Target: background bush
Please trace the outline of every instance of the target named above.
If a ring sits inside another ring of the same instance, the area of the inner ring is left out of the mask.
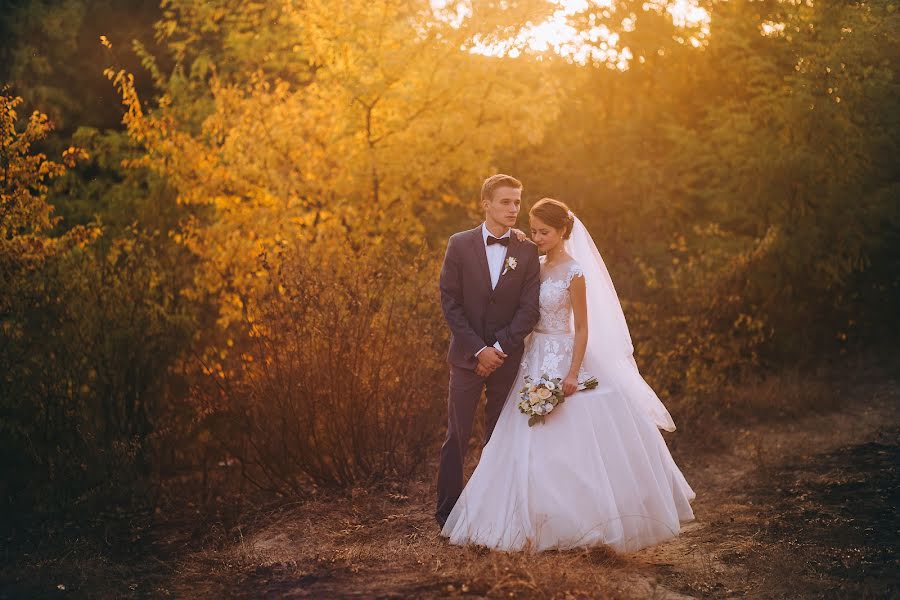
[[[380,251],[363,250],[349,255],[327,239],[311,245],[283,251],[263,260],[270,282],[247,306],[244,337],[230,346],[220,369],[208,369],[210,381],[197,389],[209,414],[205,421],[224,457],[238,457],[245,476],[260,487],[286,493],[302,493],[312,484],[337,488],[405,480],[418,475],[433,452],[435,439],[445,419],[446,338],[435,285],[440,259],[424,249],[405,251],[389,243]]]

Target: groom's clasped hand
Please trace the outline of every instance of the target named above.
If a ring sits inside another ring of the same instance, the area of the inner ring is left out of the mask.
[[[508,355],[494,348],[489,347],[480,352],[477,358],[478,362],[475,371],[478,376],[483,377],[487,377],[495,370],[502,366]]]

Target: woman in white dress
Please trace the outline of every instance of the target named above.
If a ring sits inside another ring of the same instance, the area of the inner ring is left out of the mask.
[[[633,348],[618,298],[600,254],[582,223],[559,201],[544,198],[529,211],[533,240],[545,254],[541,268],[540,319],[526,345],[520,369],[489,443],[485,446],[478,465],[440,532],[454,544],[477,544],[500,550],[539,550],[607,545],[621,552],[634,551],[677,535],[682,523],[694,519],[690,502],[696,496],[671,456],[659,429],[674,430],[674,424],[662,403],[640,375],[632,356]],[[529,428],[528,417],[518,412],[518,394],[525,376],[561,378],[567,399],[541,422]],[[592,376],[601,382],[596,389],[575,392],[576,385]]]

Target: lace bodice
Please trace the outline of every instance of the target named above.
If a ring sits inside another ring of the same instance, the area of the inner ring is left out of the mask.
[[[524,373],[533,377],[547,376],[552,378],[565,376],[571,365],[574,341],[572,322],[572,307],[569,289],[572,279],[577,276],[584,276],[582,268],[574,259],[547,269],[542,256],[541,261],[540,317],[528,344],[521,364]],[[582,365],[579,370],[578,381],[585,381],[589,376]]]
[[[541,333],[569,333],[573,332],[571,323],[572,307],[569,290],[570,283],[575,276],[584,276],[581,265],[573,259],[567,262],[558,264],[548,269],[543,266],[545,257],[541,257],[540,316],[534,331]]]

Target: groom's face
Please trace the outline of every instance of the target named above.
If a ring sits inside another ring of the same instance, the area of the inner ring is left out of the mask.
[[[516,223],[518,214],[521,206],[521,196],[522,190],[513,187],[503,186],[494,190],[491,198],[487,198],[483,202],[486,215],[486,220],[508,227],[514,227]]]

